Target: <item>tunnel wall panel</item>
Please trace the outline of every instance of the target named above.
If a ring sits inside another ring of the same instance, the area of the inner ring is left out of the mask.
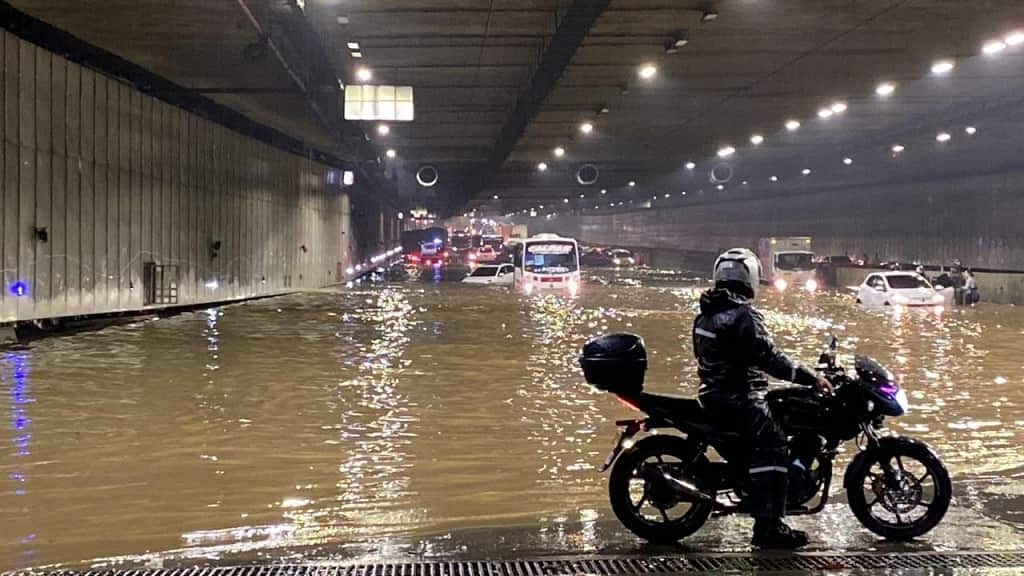
[[[138,91],[132,87],[67,60],[5,32],[0,32],[0,169],[0,261],[4,285],[0,298],[0,322],[137,310],[152,307],[144,303],[144,264],[178,265],[178,306],[246,298],[342,281],[339,274],[357,255],[347,195],[327,176],[333,168],[255,140]]]
[[[689,205],[599,216],[585,215],[576,222],[581,239],[595,243],[713,253],[737,246],[755,248],[759,238],[774,236],[812,236],[814,249],[819,255],[852,254],[885,260],[920,261],[926,264],[947,264],[958,258],[967,266],[1005,270],[1024,271],[1024,226],[1020,225],[1024,209],[1024,173],[1004,173],[958,177],[940,181],[897,183],[860,188]]]

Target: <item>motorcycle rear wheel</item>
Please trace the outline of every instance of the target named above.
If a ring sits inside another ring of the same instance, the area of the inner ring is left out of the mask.
[[[677,497],[664,500],[664,491],[652,486],[640,476],[642,467],[648,465],[671,467],[674,474],[685,476],[687,481],[699,486],[699,482],[687,470],[687,464],[696,460],[698,465],[706,460],[703,455],[696,456],[692,447],[681,438],[670,436],[651,436],[641,441],[631,450],[622,454],[615,462],[609,480],[609,493],[613,511],[623,525],[642,539],[655,543],[669,543],[678,541],[695,532],[703,526],[712,511],[712,501],[692,501]],[[663,491],[660,499],[652,499],[651,491]],[[635,497],[639,488],[640,498]]]
[[[952,485],[946,468],[934,453],[923,444],[905,441],[888,443],[884,448],[857,462],[848,483],[848,503],[856,518],[872,532],[889,540],[901,541],[913,539],[930,531],[942,520],[950,504],[952,493]],[[883,474],[883,463],[899,473],[899,486],[888,485]]]

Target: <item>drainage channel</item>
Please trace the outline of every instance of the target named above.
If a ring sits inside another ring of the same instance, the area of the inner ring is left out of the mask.
[[[857,553],[843,554],[811,553],[776,555],[695,555],[660,557],[578,557],[501,561],[463,561],[441,562],[319,565],[315,564],[293,565],[203,566],[169,569],[64,571],[49,572],[56,576],[564,576],[617,576],[631,574],[694,575],[731,571],[759,573],[856,569],[895,570],[941,568],[988,569],[1024,568],[1024,551],[995,553],[985,552]]]

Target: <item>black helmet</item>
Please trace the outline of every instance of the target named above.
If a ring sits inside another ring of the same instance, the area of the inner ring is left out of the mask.
[[[742,248],[734,248],[722,253],[715,261],[713,273],[713,278],[716,287],[725,288],[744,296],[751,298],[756,296],[760,280],[760,266],[758,258],[751,250]]]

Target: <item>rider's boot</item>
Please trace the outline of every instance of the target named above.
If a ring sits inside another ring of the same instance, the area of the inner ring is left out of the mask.
[[[762,517],[755,520],[752,542],[755,547],[767,549],[794,549],[804,546],[809,542],[806,533],[802,531],[792,529],[779,518],[772,518]]]

